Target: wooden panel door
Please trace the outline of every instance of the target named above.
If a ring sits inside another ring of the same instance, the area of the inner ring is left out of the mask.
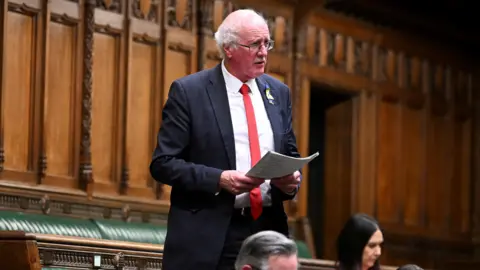
[[[325,114],[325,131],[324,174],[324,219],[323,242],[324,258],[333,259],[336,257],[335,250],[335,242],[338,234],[343,225],[351,214],[351,181],[352,177],[353,113],[353,99],[336,104],[326,109]]]

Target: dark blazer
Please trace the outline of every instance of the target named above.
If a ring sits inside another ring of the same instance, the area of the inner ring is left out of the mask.
[[[163,263],[163,270],[214,270],[220,257],[233,209],[235,196],[222,189],[217,196],[219,179],[223,170],[232,170],[236,169],[234,138],[226,87],[220,64],[212,69],[206,70],[184,77],[173,82],[169,91],[168,99],[163,109],[161,129],[158,134],[158,143],[153,155],[150,171],[154,179],[171,187],[171,205],[168,218],[168,228],[165,244]],[[262,75],[256,80],[261,93],[274,135],[275,151],[288,155],[298,157],[296,142],[292,127],[290,90],[286,85],[270,76]],[[268,214],[269,224],[265,224],[265,229],[275,230],[288,235],[287,217],[284,211],[282,201],[294,198],[272,186],[272,206]],[[273,100],[267,100],[266,88],[270,88]]]

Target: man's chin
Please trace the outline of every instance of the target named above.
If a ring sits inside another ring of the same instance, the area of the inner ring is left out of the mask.
[[[254,78],[258,77],[264,74],[265,72],[265,68],[258,68],[254,70],[256,71],[252,73],[254,74],[252,74]]]

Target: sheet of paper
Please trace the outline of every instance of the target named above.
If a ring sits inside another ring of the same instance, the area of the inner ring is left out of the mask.
[[[246,173],[247,176],[261,178],[266,179],[270,179],[284,176],[293,173],[301,168],[319,155],[319,153],[317,152],[308,157],[300,158],[296,158],[288,156],[274,152],[270,151],[264,155],[260,161],[252,168]]]

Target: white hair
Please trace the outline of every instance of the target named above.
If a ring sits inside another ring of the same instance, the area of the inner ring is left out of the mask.
[[[251,9],[239,9],[229,14],[225,20],[221,24],[214,35],[215,40],[218,48],[221,55],[222,59],[225,58],[224,46],[236,47],[236,42],[238,42],[238,34],[244,25],[248,23],[254,23],[256,22],[268,24],[264,17],[262,15]],[[236,18],[232,18],[232,16]]]
[[[235,269],[240,270],[245,265],[249,265],[257,269],[265,270],[269,269],[268,265],[268,261],[271,256],[297,256],[297,247],[295,242],[282,234],[274,231],[262,231],[249,237],[243,242],[235,263]]]

